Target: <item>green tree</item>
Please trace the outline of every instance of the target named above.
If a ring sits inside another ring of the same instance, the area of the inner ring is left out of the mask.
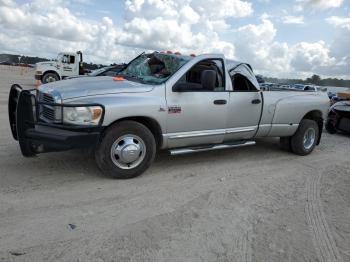
[[[321,83],[321,77],[318,75],[314,74],[312,77],[307,79],[306,81],[316,85],[320,85]]]

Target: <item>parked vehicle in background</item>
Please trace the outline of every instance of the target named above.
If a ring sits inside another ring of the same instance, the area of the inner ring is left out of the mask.
[[[118,65],[110,66],[97,69],[88,74],[88,76],[111,76],[113,77],[117,75],[126,65],[124,64],[120,64]]]
[[[337,102],[330,108],[326,124],[326,130],[331,134],[333,134],[339,131],[341,132],[350,133],[350,101],[339,101],[341,102]]]
[[[287,89],[285,90],[291,89],[290,85],[281,85],[280,88],[283,89]]]
[[[75,53],[63,52],[65,53],[59,53],[56,61],[40,62],[36,64],[35,69],[36,70],[35,75],[35,79],[40,81],[45,84],[45,83],[54,82],[69,77],[84,75],[83,64],[83,59],[82,52],[79,51]]]
[[[124,64],[120,64],[118,65],[104,67],[94,70],[91,72],[87,74],[83,75],[68,77],[65,78],[65,80],[81,77],[91,77],[104,76],[108,76],[113,77],[117,75],[126,65]]]
[[[322,91],[323,92],[327,92],[327,88],[325,87],[318,86],[310,84],[294,84],[291,88],[299,90],[308,91],[318,92]]]
[[[0,65],[6,65],[10,66],[14,64],[13,63],[6,61],[2,61],[1,63],[0,61]]]
[[[278,84],[274,83],[261,83],[260,86],[261,90],[265,91],[269,91],[276,90],[279,86]]]
[[[44,85],[35,90],[24,90],[18,85],[12,85],[9,97],[9,118],[13,137],[18,140],[23,155],[28,157],[47,152],[89,147],[94,150],[96,163],[102,171],[116,178],[130,178],[140,175],[151,165],[157,150],[166,149],[173,155],[253,145],[256,138],[267,137],[280,137],[283,148],[299,155],[308,155],[320,143],[324,120],[327,116],[330,101],[325,93],[315,92],[298,92],[282,91],[262,92],[250,65],[225,59],[224,55],[208,54],[195,57],[158,52],[147,54],[142,54],[132,61],[114,78],[104,76],[76,78]]]

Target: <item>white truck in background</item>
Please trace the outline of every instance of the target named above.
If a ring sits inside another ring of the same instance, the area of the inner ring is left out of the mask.
[[[46,83],[53,82],[64,79],[63,78],[76,76],[84,74],[83,65],[83,58],[82,53],[83,52],[79,51],[75,53],[67,52],[62,52],[58,54],[56,61],[40,62],[35,65],[35,79],[40,81],[45,84]]]

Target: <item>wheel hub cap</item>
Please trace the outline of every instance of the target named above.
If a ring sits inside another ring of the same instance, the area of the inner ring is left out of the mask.
[[[303,141],[304,147],[307,150],[311,149],[314,144],[316,136],[316,133],[314,129],[313,128],[309,128],[305,133]]]
[[[57,80],[53,77],[51,76],[47,78],[47,82],[54,82]]]
[[[131,145],[128,145],[123,148],[122,148],[120,156],[121,160],[126,163],[134,162],[139,156],[140,151],[140,147],[139,146],[134,144],[129,144]]]
[[[146,150],[145,144],[141,138],[135,135],[124,135],[116,140],[113,144],[111,150],[111,158],[114,164],[120,168],[125,169],[129,169],[134,168],[140,164],[143,160],[145,156]]]

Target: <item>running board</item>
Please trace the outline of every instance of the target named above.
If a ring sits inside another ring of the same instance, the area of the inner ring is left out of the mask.
[[[242,141],[244,142],[240,142],[232,144],[223,144],[208,146],[204,147],[200,147],[182,148],[174,149],[170,150],[170,154],[173,155],[188,154],[198,152],[210,151],[215,150],[232,148],[248,146],[254,145],[257,143],[254,141]]]

